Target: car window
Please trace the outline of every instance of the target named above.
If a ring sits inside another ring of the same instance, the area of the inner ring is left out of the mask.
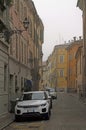
[[[28,93],[30,94],[24,94],[23,96],[23,100],[31,100],[32,98],[32,93]]]
[[[44,98],[44,93],[30,93],[28,94],[24,94],[23,96],[23,100],[43,100]]]
[[[54,89],[50,89],[50,92],[55,92],[55,90]]]
[[[33,93],[32,96],[32,100],[35,100],[33,99],[38,100],[43,100],[44,98],[44,93]]]

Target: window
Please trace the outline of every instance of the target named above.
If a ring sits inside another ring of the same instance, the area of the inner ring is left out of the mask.
[[[71,77],[72,73],[72,68],[70,68],[69,70],[69,74]]]
[[[44,38],[43,34],[43,30],[40,30],[40,40],[43,41],[43,36]]]
[[[21,1],[20,6],[20,18],[23,22],[23,5]]]
[[[23,8],[24,12],[24,16],[22,17],[26,18],[27,16],[27,8],[25,7]]]
[[[70,54],[69,57],[69,61],[73,60],[72,59],[72,54]]]
[[[60,71],[60,77],[63,77],[64,75],[64,70],[62,68]]]
[[[16,34],[16,58],[18,58],[18,36]]]
[[[23,77],[21,77],[21,91],[22,91],[24,87],[23,84]]]
[[[21,61],[23,64],[23,57],[24,59],[23,55],[24,54],[23,50],[24,52],[23,43],[21,40]]]
[[[19,13],[19,0],[17,0],[16,3],[16,8]]]
[[[24,78],[24,87],[26,87],[26,78]]]
[[[5,63],[4,68],[4,91],[6,91],[7,81],[7,65]]]
[[[13,47],[12,40],[12,36],[10,39],[11,44],[9,45],[9,49],[10,55],[13,55]]]
[[[30,23],[29,28],[30,35],[32,38],[32,22],[29,16],[28,18]]]
[[[16,93],[18,89],[17,82],[17,76],[15,76],[15,91]]]
[[[28,63],[27,62],[27,48],[25,43],[24,45],[24,64]]]
[[[63,63],[64,61],[64,57],[65,56],[61,55],[59,61],[60,59],[60,63]]]

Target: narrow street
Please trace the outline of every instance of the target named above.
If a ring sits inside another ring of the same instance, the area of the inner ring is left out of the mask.
[[[75,95],[69,94],[60,93],[59,95],[58,93],[58,100],[56,101],[54,101],[54,105],[52,113],[51,120],[45,123],[45,129],[43,130],[54,130],[52,129],[57,130],[86,130],[86,107],[83,103],[79,101]]]
[[[86,130],[86,106],[83,102],[79,101],[77,97],[75,97],[77,96],[72,94],[58,93],[58,97],[56,101],[55,99],[53,102],[53,107],[51,116],[50,120],[46,121],[44,120],[38,121],[40,120],[32,121],[26,121],[18,122],[14,122],[11,124],[6,128],[3,129],[6,130]]]

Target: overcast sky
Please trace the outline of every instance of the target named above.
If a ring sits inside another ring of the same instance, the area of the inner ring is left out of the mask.
[[[82,36],[82,14],[81,10],[77,7],[77,1],[79,0],[33,0],[36,9],[38,14],[42,21],[44,25],[44,36],[43,53],[43,60],[47,60],[48,56],[52,53],[53,50],[55,45],[61,44],[65,42],[65,41],[68,42],[68,41],[73,39],[74,35],[75,36],[78,38],[80,36]]]

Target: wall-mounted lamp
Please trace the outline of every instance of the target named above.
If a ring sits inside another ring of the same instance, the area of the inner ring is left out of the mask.
[[[12,36],[14,34],[21,34],[22,32],[27,30],[29,25],[29,22],[27,18],[25,18],[23,22],[23,27],[24,25],[25,30],[17,29],[13,30],[9,30],[7,29],[2,32],[3,36],[8,43],[11,35]]]
[[[27,17],[26,17],[23,22],[24,27],[27,31],[29,25],[29,21],[28,21]]]

